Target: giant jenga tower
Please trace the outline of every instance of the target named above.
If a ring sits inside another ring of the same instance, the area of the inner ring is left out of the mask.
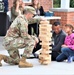
[[[46,20],[42,20],[44,21],[40,21],[40,23],[39,27],[40,25],[39,30],[40,31],[39,34],[40,32],[39,36],[41,43],[40,44],[42,45],[42,49],[40,54],[39,57],[39,62],[44,65],[48,65],[51,61],[51,51],[52,47],[50,46],[51,44],[52,39],[51,41],[52,33],[51,34],[52,26],[52,25],[48,23],[50,22]]]

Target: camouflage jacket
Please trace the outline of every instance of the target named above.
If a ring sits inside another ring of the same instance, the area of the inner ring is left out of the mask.
[[[24,17],[26,16],[20,15],[22,16],[18,16],[13,22],[8,30],[6,36],[5,37],[8,41],[8,39],[11,40],[13,39],[11,38],[19,38],[20,37],[24,39],[30,39],[28,40],[32,39],[35,39],[37,37],[29,35],[28,32],[28,22],[31,23],[33,23],[39,20],[31,20],[29,21]],[[32,21],[33,21],[34,22],[32,22]]]

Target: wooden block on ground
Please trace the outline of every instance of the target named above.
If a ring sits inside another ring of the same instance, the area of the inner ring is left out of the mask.
[[[51,55],[47,54],[40,54],[39,57],[39,59],[44,60],[49,60],[51,57]]]
[[[52,62],[50,61],[43,61],[42,63],[43,65],[47,65]]]
[[[44,65],[49,65],[47,64],[51,63],[51,58],[48,60],[43,60],[39,59],[39,62]]]

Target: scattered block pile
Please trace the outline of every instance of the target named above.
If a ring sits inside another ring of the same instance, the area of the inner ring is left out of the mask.
[[[46,20],[42,20],[44,21],[41,21],[39,27],[40,25],[39,30],[40,31],[39,34],[40,32],[39,36],[41,43],[40,43],[42,47],[42,49],[39,56],[39,62],[44,65],[48,65],[51,61],[51,53],[50,55],[52,47],[50,46],[52,42],[52,38],[51,40],[52,35],[51,31],[52,29],[52,25],[48,23],[50,22]]]

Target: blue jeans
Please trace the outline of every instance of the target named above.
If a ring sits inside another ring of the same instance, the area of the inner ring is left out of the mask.
[[[66,59],[70,56],[74,56],[74,51],[72,49],[68,48],[64,47],[66,48],[61,48],[61,52],[63,52],[61,54],[57,56],[56,61],[60,62],[61,61],[65,60]]]

